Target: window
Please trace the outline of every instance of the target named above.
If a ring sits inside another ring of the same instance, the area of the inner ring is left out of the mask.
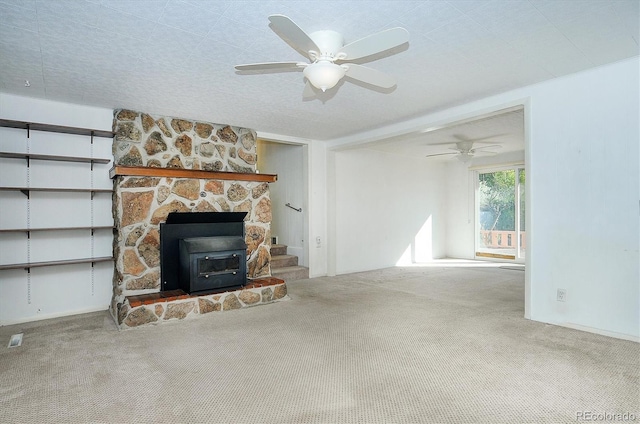
[[[523,261],[525,257],[526,248],[525,213],[525,169],[521,166],[487,172],[478,172],[477,187],[476,191],[477,195],[476,222],[477,229],[476,246],[476,257],[505,259]]]

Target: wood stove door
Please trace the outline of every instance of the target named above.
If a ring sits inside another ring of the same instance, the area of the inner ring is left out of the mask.
[[[246,266],[245,252],[241,250],[239,251],[232,251],[192,254],[190,261],[190,293],[244,285],[245,282]]]

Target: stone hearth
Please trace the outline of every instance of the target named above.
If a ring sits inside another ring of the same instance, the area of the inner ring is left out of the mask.
[[[119,328],[124,329],[149,324],[157,324],[165,321],[191,318],[210,313],[237,309],[285,300],[289,299],[286,285],[283,280],[271,277],[255,279],[242,288],[237,290],[206,295],[189,295],[180,290],[165,291],[151,294],[126,297],[125,302],[119,310],[118,322]]]

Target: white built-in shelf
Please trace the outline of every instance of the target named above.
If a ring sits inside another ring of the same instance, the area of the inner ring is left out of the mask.
[[[0,265],[0,270],[22,269],[29,270],[30,268],[52,266],[66,265],[88,263],[92,264],[96,263],[113,261],[114,257],[106,257],[100,257],[86,258],[65,260],[49,261],[38,262],[22,263]]]
[[[71,127],[31,122],[10,120],[0,119],[0,127],[16,128],[27,130],[27,137],[29,137],[31,131],[40,131],[60,133],[100,137],[113,138],[115,134],[111,131],[98,130],[94,129]]]
[[[2,152],[0,152],[0,158],[22,159],[31,160],[60,161],[65,162],[79,162],[88,163],[107,164],[112,160],[105,158],[95,158],[83,157],[63,156],[29,153]]]
[[[28,228],[0,229],[0,233],[24,233],[46,231],[59,231],[82,230],[92,230],[112,229],[116,227],[112,226],[88,226],[66,227]]]
[[[1,186],[0,191],[19,191],[28,196],[30,191],[45,192],[81,192],[98,193],[102,193],[113,192],[113,189],[87,188],[62,188],[40,187],[13,187]]]

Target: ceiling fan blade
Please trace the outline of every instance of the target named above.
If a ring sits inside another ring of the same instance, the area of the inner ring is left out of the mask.
[[[449,145],[454,145],[457,143],[455,142],[443,142],[441,143],[429,143],[424,145],[428,146],[432,146]]]
[[[483,140],[486,140],[501,137],[507,135],[506,133],[502,133],[500,134],[496,134],[489,136],[477,138],[469,138],[461,134],[454,134],[453,137],[462,142],[471,142],[475,143],[484,144],[493,143],[490,141],[488,142]]]
[[[385,73],[360,65],[350,63],[345,65],[349,67],[346,72],[346,76],[362,82],[384,88],[390,88],[396,85],[395,78]]]
[[[437,156],[452,155],[456,155],[459,153],[441,153],[439,154],[434,154],[424,156],[426,157],[433,157]]]
[[[502,146],[501,145],[493,144],[495,145],[481,146],[477,147],[472,150],[477,151],[482,149],[495,148],[502,148]]]
[[[407,30],[400,27],[396,27],[377,33],[368,36],[350,43],[342,47],[339,52],[346,54],[345,60],[353,60],[379,53],[392,48],[396,47],[409,41],[409,34]]]
[[[307,64],[296,62],[266,62],[264,63],[244,64],[235,66],[235,69],[239,71],[249,71],[272,70],[276,70],[280,69],[284,70],[289,69],[295,69],[304,67]]]
[[[309,35],[305,32],[289,18],[283,15],[272,15],[268,17],[273,30],[286,42],[305,56],[308,57],[311,50],[318,52],[321,50],[319,48]]]
[[[312,98],[316,96],[316,93],[313,88],[309,80],[307,80],[302,95],[303,99],[307,99]]]

